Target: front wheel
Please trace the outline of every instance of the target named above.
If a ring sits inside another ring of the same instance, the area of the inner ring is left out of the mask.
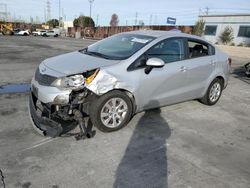
[[[109,132],[118,130],[126,126],[130,119],[132,115],[132,111],[133,107],[131,99],[129,98],[127,94],[121,91],[112,91],[102,96],[93,102],[91,106],[90,114],[90,118],[93,124],[100,130],[104,132]]]
[[[223,81],[221,79],[217,78],[215,78],[209,86],[207,91],[204,97],[199,100],[204,104],[209,105],[213,105],[217,103],[222,93],[223,87]]]

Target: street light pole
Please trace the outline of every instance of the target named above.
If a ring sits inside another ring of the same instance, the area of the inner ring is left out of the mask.
[[[91,19],[91,15],[92,5],[94,1],[95,0],[89,0],[90,6],[90,17]]]

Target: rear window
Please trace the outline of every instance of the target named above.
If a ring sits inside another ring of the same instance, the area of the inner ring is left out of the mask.
[[[189,57],[189,58],[204,57],[202,56],[214,55],[215,53],[215,48],[211,45],[205,42],[199,41],[198,39],[198,41],[190,39],[188,41]]]
[[[208,46],[207,44],[202,43],[190,40],[188,40],[189,56],[189,58],[193,58],[205,56],[209,55]]]

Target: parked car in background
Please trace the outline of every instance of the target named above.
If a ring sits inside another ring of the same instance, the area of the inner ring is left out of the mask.
[[[42,30],[41,29],[39,37],[40,36],[44,36],[42,35],[48,31],[46,30]]]
[[[42,35],[42,36],[47,37],[53,36],[54,37],[58,37],[59,35],[59,33],[53,30],[51,30],[44,32]]]
[[[28,36],[30,34],[28,30],[22,30],[18,32],[17,35]]]
[[[41,36],[41,34],[46,32],[46,30],[36,30],[38,31],[33,31],[32,34],[34,36]]]
[[[14,35],[18,35],[18,33],[22,30],[18,28],[17,28],[13,30],[14,34]]]
[[[31,83],[31,92],[29,108],[30,115],[33,126],[39,133],[54,137],[62,134],[62,129],[61,122],[57,119],[76,121],[81,125],[83,114],[89,115],[91,122],[100,130],[105,132],[116,131],[127,125],[134,114],[149,109],[156,108],[180,102],[194,99],[198,99],[203,103],[207,105],[212,105],[216,104],[228,82],[230,72],[231,62],[229,56],[210,43],[199,37],[178,32],[156,31],[136,31],[117,34],[93,44],[86,48],[81,50],[47,59],[40,64]]]

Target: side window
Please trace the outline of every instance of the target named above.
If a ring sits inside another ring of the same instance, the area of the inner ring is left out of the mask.
[[[205,56],[209,55],[209,52],[208,45],[203,43],[198,42],[190,40],[188,40],[189,56],[189,58],[193,58]]]
[[[159,58],[161,59],[166,63],[183,60],[184,58],[184,43],[182,39],[167,39],[163,41],[154,46],[150,49],[147,51],[148,58]]]

